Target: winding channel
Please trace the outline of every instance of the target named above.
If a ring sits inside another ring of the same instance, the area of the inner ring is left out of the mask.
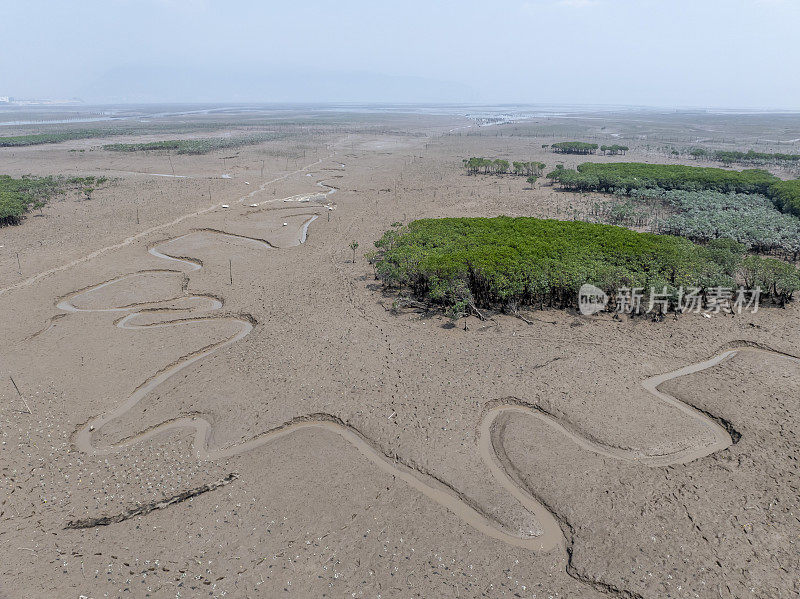
[[[479,453],[496,481],[536,518],[543,533],[537,535],[520,533],[504,527],[452,486],[406,465],[395,456],[389,455],[357,429],[331,414],[320,413],[297,417],[235,446],[216,448],[210,446],[212,425],[199,415],[174,418],[113,445],[96,445],[93,440],[95,433],[111,422],[121,418],[156,388],[184,369],[207,356],[241,340],[253,330],[253,323],[245,317],[211,314],[222,309],[223,301],[209,296],[186,294],[176,297],[125,306],[93,309],[77,307],[74,302],[84,295],[136,275],[165,272],[183,276],[185,270],[150,270],[125,275],[74,293],[58,303],[56,307],[67,312],[116,312],[126,314],[115,323],[117,327],[128,330],[146,330],[220,319],[236,323],[239,331],[228,338],[182,358],[148,380],[115,408],[88,421],[72,437],[78,449],[92,456],[119,452],[140,442],[169,431],[188,429],[194,431],[193,450],[199,460],[225,459],[245,453],[303,430],[320,429],[337,434],[383,472],[401,479],[411,487],[450,511],[472,527],[489,537],[513,546],[537,552],[544,552],[565,547],[566,540],[556,516],[551,512],[513,476],[502,446],[502,426],[509,418],[519,414],[535,417],[556,430],[580,447],[603,457],[656,467],[685,463],[724,449],[734,442],[728,431],[714,418],[660,390],[659,386],[664,382],[713,367],[744,351],[760,351],[779,355],[800,362],[798,358],[769,350],[745,347],[724,351],[710,359],[647,379],[641,384],[646,392],[698,422],[710,433],[711,441],[700,445],[657,455],[644,454],[603,444],[584,435],[569,424],[532,405],[510,400],[498,400],[487,405],[477,430]],[[170,254],[169,245],[188,236],[201,234],[245,239],[265,249],[274,249],[265,241],[204,229],[162,242],[149,250],[151,255],[196,271],[203,267],[199,261]],[[165,315],[182,313],[181,318],[151,322],[153,312]],[[304,242],[314,216],[303,223],[300,242]],[[168,307],[177,301],[195,304],[190,308]]]
[[[199,216],[220,208],[226,203],[222,200],[196,211],[182,215],[170,221],[152,226],[132,235],[117,243],[103,247],[59,266],[38,273],[27,278],[0,289],[0,295],[11,291],[29,286],[45,277],[68,269],[93,259],[104,254],[131,244],[157,231],[174,226],[188,219]],[[297,169],[265,182],[255,189],[236,201],[241,204],[258,194],[264,192],[268,186],[288,178],[296,174],[305,172],[331,158],[337,153],[334,151],[328,155]],[[334,194],[337,189],[320,181],[316,184],[321,187],[328,187],[329,191],[323,197]],[[281,199],[263,201],[259,205],[271,202],[281,201]],[[294,197],[283,199],[290,202]]]

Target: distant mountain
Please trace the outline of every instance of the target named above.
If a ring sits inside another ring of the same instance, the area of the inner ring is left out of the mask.
[[[268,67],[233,67],[229,69],[126,66],[110,70],[91,83],[77,90],[76,94],[89,102],[108,103],[241,102],[370,102],[405,103],[471,102],[477,100],[477,93],[467,85],[409,76],[396,76],[366,72],[319,70],[310,68],[295,69]]]

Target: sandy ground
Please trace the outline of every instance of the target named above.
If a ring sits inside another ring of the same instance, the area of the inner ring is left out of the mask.
[[[428,216],[538,215],[565,218],[589,199],[509,177],[466,177],[460,160],[473,154],[572,164],[584,158],[556,157],[540,147],[549,140],[487,127],[475,134],[457,117],[404,118],[378,131],[339,128],[242,149],[221,168],[221,154],[172,158],[180,179],[140,174],[165,172],[164,156],[67,151],[96,139],[0,153],[7,173],[112,173],[117,179],[87,202],[68,197],[14,228],[1,229],[0,330],[1,468],[4,492],[0,506],[0,592],[9,597],[791,597],[800,592],[797,449],[798,306],[708,319],[693,314],[660,323],[548,311],[529,313],[532,325],[507,315],[452,324],[439,315],[394,314],[362,255],[392,222]],[[667,160],[641,145],[627,159]],[[348,244],[359,241],[355,264]]]

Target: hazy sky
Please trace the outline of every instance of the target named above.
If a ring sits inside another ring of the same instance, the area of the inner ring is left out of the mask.
[[[381,99],[381,78],[361,79],[352,72],[421,78],[401,82],[409,94],[424,100],[431,80],[456,84],[441,91],[450,101],[788,108],[800,110],[800,0],[463,0],[390,2],[379,0],[294,1],[218,0],[0,0],[0,93],[21,97],[58,97],[78,95],[89,101],[103,97],[108,77],[137,78],[155,94],[192,101],[193,87],[177,80],[172,86],[162,78],[150,81],[146,74],[151,68],[168,73],[182,70],[213,83],[215,98],[235,100],[215,74],[234,71],[239,79],[229,85],[243,87],[243,80],[269,79],[276,70],[304,74],[349,72],[347,99],[312,87],[286,82],[283,96],[257,98],[306,101]],[[256,85],[253,93],[271,95]],[[116,88],[107,95],[127,93]]]

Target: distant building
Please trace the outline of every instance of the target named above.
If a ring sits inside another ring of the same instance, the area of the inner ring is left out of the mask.
[[[12,98],[8,96],[0,96],[0,104],[9,104],[12,102]]]

